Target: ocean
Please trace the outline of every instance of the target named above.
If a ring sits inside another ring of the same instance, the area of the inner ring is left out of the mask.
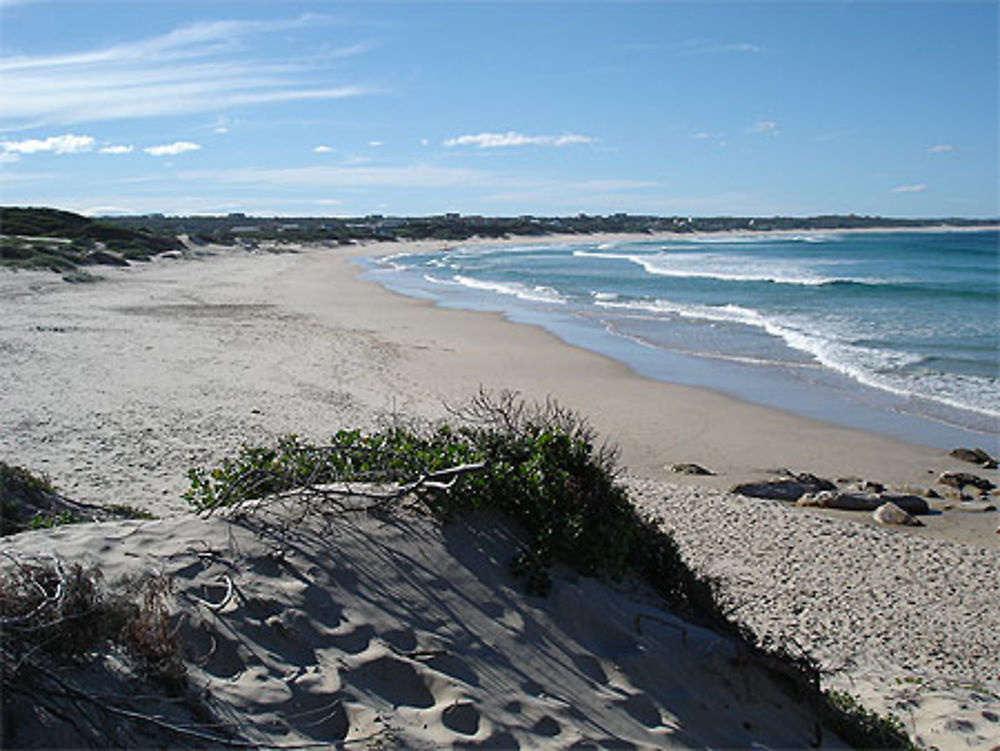
[[[512,245],[448,246],[425,253],[404,252],[363,261],[368,277],[399,293],[432,299],[442,306],[500,312],[515,321],[540,325],[571,344],[591,349],[623,362],[644,376],[722,391],[742,399],[943,448],[973,441],[995,451],[1000,431],[1000,377],[998,359],[1000,296],[1000,231],[968,231],[765,234],[663,237],[604,243],[583,237],[568,243],[540,239]]]

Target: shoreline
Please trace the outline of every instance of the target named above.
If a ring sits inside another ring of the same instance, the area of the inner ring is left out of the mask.
[[[433,301],[441,308],[498,313],[513,323],[541,327],[570,346],[598,352],[628,366],[639,377],[711,390],[748,402],[847,427],[880,434],[938,449],[977,445],[994,454],[1000,454],[1000,424],[992,413],[870,382],[840,368],[814,364],[816,377],[806,375],[797,362],[759,362],[727,357],[724,352],[690,352],[682,348],[651,348],[643,341],[584,323],[590,316],[579,318],[575,311],[475,293],[475,288],[458,291],[424,285],[411,273],[397,274],[394,256],[429,250],[440,252],[465,247],[555,247],[582,243],[612,246],[619,243],[677,241],[677,233],[652,235],[632,234],[595,234],[583,236],[548,236],[525,240],[419,241],[412,245],[389,244],[390,252],[384,252],[382,244],[361,245],[351,252],[366,278],[396,294]],[[768,232],[728,232],[691,234],[692,239],[719,237],[759,239],[769,236],[802,236],[801,231],[779,230]],[[864,234],[914,231],[880,228],[851,230],[821,230],[808,235]],[[921,233],[952,232],[952,228],[923,228]],[[962,229],[968,231],[993,231],[997,228],[980,226]],[[379,248],[379,252],[367,252],[365,248]]]
[[[401,417],[436,420],[483,388],[517,390],[528,399],[552,398],[586,416],[601,437],[621,446],[625,484],[635,504],[664,520],[686,560],[720,582],[720,594],[757,633],[794,641],[819,660],[833,687],[859,694],[869,710],[900,713],[911,735],[944,749],[983,748],[1000,708],[1000,675],[996,673],[998,593],[986,583],[998,560],[997,514],[949,512],[924,517],[925,528],[878,527],[866,512],[830,512],[725,493],[735,482],[763,478],[777,465],[833,478],[850,475],[891,485],[930,484],[945,469],[997,477],[931,449],[750,404],[714,392],[645,379],[610,358],[568,345],[542,329],[509,322],[499,314],[443,309],[360,279],[353,257],[374,252],[370,245],[342,251],[314,247],[286,254],[221,250],[213,256],[108,270],[103,282],[74,286],[49,273],[0,274],[0,345],[6,381],[0,396],[0,459],[48,475],[66,496],[89,503],[128,503],[169,518],[156,522],[110,522],[18,535],[12,545],[76,540],[62,552],[99,557],[114,536],[148,551],[159,525],[183,524],[197,540],[205,531],[181,499],[187,468],[213,466],[244,444],[265,445],[290,432],[319,443],[341,428],[369,429]],[[671,473],[669,463],[697,462],[717,473],[705,478]]]
[[[25,272],[0,276],[8,332],[16,336],[0,346],[12,354],[6,429],[0,432],[0,451],[32,469],[50,472],[72,497],[74,486],[99,503],[101,489],[129,487],[101,476],[101,462],[81,455],[80,433],[91,429],[115,456],[151,473],[136,477],[128,501],[142,505],[143,488],[158,502],[179,496],[187,468],[232,452],[241,442],[294,432],[321,440],[340,427],[366,427],[395,414],[438,420],[481,388],[516,390],[531,401],[552,398],[586,416],[602,438],[620,447],[623,466],[631,475],[725,491],[737,483],[766,479],[779,467],[835,479],[853,477],[897,487],[928,488],[942,471],[978,471],[943,451],[746,402],[720,392],[645,378],[615,359],[570,345],[540,327],[510,322],[502,314],[440,308],[432,301],[403,296],[359,276],[356,258],[403,251],[398,242],[344,248],[300,247],[296,253],[250,253],[230,248],[191,262],[162,259],[145,266],[109,270],[107,279],[95,285],[68,285],[52,275]],[[995,522],[986,514],[954,512],[924,518],[928,525],[900,533],[944,537],[996,550]],[[670,464],[698,463],[715,473],[707,477],[673,474]],[[868,513],[800,510],[805,514],[821,513],[873,524]],[[133,442],[152,451],[158,462],[142,457]],[[418,242],[405,245],[406,251],[443,244]],[[67,457],[59,454],[60,440],[73,446]],[[177,436],[181,421],[196,435]],[[165,446],[152,446],[159,432],[165,433]]]
[[[610,356],[571,344],[538,324],[511,321],[503,313],[442,307],[434,301],[400,294],[358,274],[352,279],[339,276],[332,283],[338,297],[351,303],[342,307],[355,312],[375,307],[384,313],[375,327],[382,331],[388,321],[407,321],[406,329],[452,335],[443,349],[458,354],[442,364],[437,376],[453,385],[439,389],[442,401],[462,392],[469,397],[480,384],[494,389],[507,387],[503,378],[479,383],[466,360],[470,357],[484,363],[480,371],[515,378],[515,388],[529,398],[541,401],[550,396],[587,416],[601,435],[620,447],[623,465],[631,474],[684,485],[726,490],[736,483],[767,479],[778,466],[834,479],[854,477],[900,487],[927,488],[942,471],[976,471],[975,467],[950,458],[945,450],[756,404],[719,391],[648,378]],[[907,528],[906,533],[945,537],[996,550],[994,528],[982,514],[958,513],[929,517],[925,528]],[[831,510],[803,509],[799,511],[875,525],[869,514]],[[671,463],[699,462],[715,473],[711,476],[678,475],[667,469]],[[346,254],[346,263],[398,247],[398,243],[371,244]],[[629,235],[594,236],[594,241],[635,238]],[[487,341],[501,342],[510,354],[493,351]],[[433,365],[421,377],[433,381]],[[441,245],[420,241],[411,248]],[[591,396],[596,393],[603,396],[598,405]],[[519,358],[529,362],[512,366]],[[445,344],[439,337],[434,346]]]

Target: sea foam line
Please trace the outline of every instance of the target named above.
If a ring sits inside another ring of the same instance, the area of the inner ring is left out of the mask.
[[[790,347],[810,355],[820,364],[867,386],[889,392],[901,397],[926,399],[954,408],[993,417],[1000,417],[1000,410],[984,406],[997,403],[995,398],[997,384],[986,379],[956,374],[933,373],[894,375],[891,371],[922,362],[922,355],[882,351],[808,333],[793,322],[771,319],[754,310],[735,305],[715,306],[684,305],[664,300],[648,302],[617,302],[595,300],[594,305],[609,309],[633,310],[664,314],[671,314],[690,319],[741,324],[757,328],[783,341]]]
[[[430,283],[437,284],[459,286],[466,288],[490,292],[497,294],[516,297],[521,300],[551,304],[566,304],[567,300],[556,290],[550,287],[540,285],[532,287],[516,282],[494,282],[481,280],[458,274],[453,276],[451,280],[440,279],[425,274],[424,279]]]
[[[693,278],[739,282],[758,282],[805,286],[821,286],[839,284],[880,285],[888,282],[875,282],[865,279],[841,277],[815,276],[807,273],[795,276],[782,275],[773,273],[755,273],[686,268],[670,268],[662,265],[663,261],[677,263],[678,258],[665,255],[653,255],[606,253],[582,250],[575,250],[573,256],[580,257],[627,261],[642,266],[647,273],[654,275],[675,278]],[[690,263],[712,262],[710,258],[702,256],[691,259],[681,259]],[[740,262],[737,258],[728,262],[734,265]]]

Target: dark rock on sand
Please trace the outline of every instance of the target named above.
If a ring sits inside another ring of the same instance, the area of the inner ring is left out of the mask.
[[[980,448],[968,449],[970,448],[956,448],[950,452],[950,456],[959,460],[979,465],[988,469],[996,469],[998,465],[996,460],[992,457],[984,450]]]
[[[850,492],[822,491],[822,492],[806,494],[797,501],[797,505],[805,507],[814,507],[856,511],[874,511],[889,502],[909,514],[926,514],[930,512],[930,507],[926,500],[918,496],[911,495],[862,493]]]
[[[677,473],[690,475],[709,476],[714,476],[713,472],[695,463],[680,463],[670,465],[670,471]]]
[[[751,497],[787,501],[796,501],[805,494],[836,490],[835,484],[830,481],[808,473],[800,473],[787,476],[773,481],[744,483],[736,485],[732,488],[731,492]]]
[[[983,491],[990,491],[996,487],[994,483],[987,479],[969,473],[959,472],[943,472],[938,479],[939,483],[961,490],[963,488],[967,486],[971,486]]]

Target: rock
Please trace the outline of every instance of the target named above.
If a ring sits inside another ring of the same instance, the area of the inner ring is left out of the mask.
[[[681,463],[677,464],[673,464],[669,467],[672,472],[689,475],[710,476],[714,476],[713,472],[697,464],[691,463]]]
[[[831,482],[807,473],[801,473],[771,481],[752,483],[744,483],[733,486],[731,492],[751,497],[795,502],[804,495],[824,491],[835,490],[836,486]]]
[[[930,508],[925,499],[911,495],[899,495],[824,491],[805,495],[799,499],[796,505],[806,507],[811,506],[815,507],[857,511],[873,511],[887,503],[891,503],[910,514],[929,514]]]
[[[883,504],[873,511],[873,517],[876,522],[885,525],[894,525],[923,526],[923,523],[891,501]]]
[[[979,465],[988,469],[996,469],[998,465],[996,460],[992,457],[984,450],[980,448],[968,449],[970,448],[956,448],[950,452],[950,456],[959,460]]]
[[[880,497],[883,501],[890,502],[901,508],[910,514],[919,515],[925,515],[930,513],[931,509],[926,499],[916,495],[883,493]]]
[[[885,486],[881,483],[866,480],[864,481],[859,480],[851,484],[850,489],[853,491],[864,493],[881,493],[885,491]]]
[[[796,505],[800,507],[820,507],[824,508],[829,507],[838,494],[836,491],[821,491],[814,493],[807,493],[802,496],[796,501]]]
[[[983,491],[989,491],[997,487],[989,480],[969,473],[959,472],[944,472],[939,477],[937,482],[960,490],[966,486],[971,486]]]

